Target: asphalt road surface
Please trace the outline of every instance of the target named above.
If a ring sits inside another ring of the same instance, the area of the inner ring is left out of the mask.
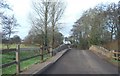
[[[54,65],[50,67],[45,71],[44,70],[43,74],[118,74],[118,67],[116,67],[110,63],[100,57],[99,57],[90,51],[88,50],[81,50],[73,49],[69,51],[58,60]]]

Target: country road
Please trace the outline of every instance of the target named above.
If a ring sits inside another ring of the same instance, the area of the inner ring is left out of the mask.
[[[100,57],[99,57],[92,52],[88,50],[82,50],[72,49],[69,51],[64,55],[55,63],[54,64],[54,65],[50,67],[45,71],[44,70],[43,74],[118,74],[118,67],[116,67],[103,59]]]

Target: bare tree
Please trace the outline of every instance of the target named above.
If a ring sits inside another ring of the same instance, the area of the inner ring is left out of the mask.
[[[36,29],[36,33],[38,34],[42,33],[43,36],[44,34],[44,45],[47,46],[48,46],[49,41],[47,40],[49,40],[48,37],[48,28],[49,30],[48,26],[52,25],[52,44],[51,42],[52,47],[54,46],[55,38],[55,30],[57,26],[59,23],[59,21],[62,16],[65,9],[65,7],[64,2],[63,2],[59,0],[49,1],[51,0],[38,0],[37,2],[37,0],[33,2],[33,5],[34,15],[31,19],[32,24],[35,29]]]
[[[52,3],[47,0],[37,0],[39,1],[35,0],[37,1],[33,2],[33,9],[35,13],[35,20],[37,20],[37,23],[35,25],[37,26],[34,26],[38,29],[42,28],[40,27],[44,28],[44,32],[43,30],[44,34],[44,46],[48,46],[48,41],[47,32],[47,28],[50,21],[49,10],[50,12],[50,3]]]
[[[109,18],[107,20],[107,24],[110,30],[111,36],[111,41],[115,38],[113,36],[117,37],[117,31],[116,33],[117,29],[116,31],[117,25],[118,24],[117,21],[118,21],[117,18],[117,5],[114,3],[112,3],[108,5],[107,9],[106,13],[107,11],[107,16],[105,17]]]
[[[120,50],[120,46],[119,48],[120,44],[120,0],[118,3],[118,50]]]
[[[12,34],[16,32],[15,30],[14,32],[15,27],[16,27],[20,24],[17,24],[17,21],[15,17],[14,18],[14,14],[11,18],[11,16],[7,17],[4,16],[2,19],[2,29],[3,35],[5,35],[9,40],[11,36],[11,34]]]
[[[19,25],[17,22],[16,17],[15,19],[14,14],[8,15],[6,12],[6,8],[8,12],[9,11],[12,12],[13,11],[10,6],[7,2],[6,0],[1,0],[0,3],[0,25],[2,25],[2,39],[3,41],[2,42],[6,41],[5,42],[7,45],[7,49],[8,47],[9,49],[8,44],[10,41],[11,34],[15,33],[16,31],[13,30]],[[1,10],[1,8],[2,8],[2,9]]]
[[[55,0],[55,1],[51,3],[51,12],[50,13],[51,17],[52,31],[52,48],[54,48],[55,44],[54,45],[55,39],[55,27],[58,25],[59,21],[63,14],[65,9],[65,3],[60,0]]]
[[[5,24],[5,22],[8,22],[6,21],[8,18],[5,14],[6,13],[5,9],[12,11],[11,7],[10,6],[5,0],[1,0],[0,3],[0,10],[1,8],[0,13],[0,25],[4,28],[3,24],[4,26]],[[5,39],[5,31],[3,34],[3,28],[2,31],[2,39],[4,37]],[[5,20],[5,19],[6,19],[6,20]]]

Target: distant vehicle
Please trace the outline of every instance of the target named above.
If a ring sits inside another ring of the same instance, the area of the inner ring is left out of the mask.
[[[70,41],[66,41],[63,43],[68,44],[70,45],[72,43]]]

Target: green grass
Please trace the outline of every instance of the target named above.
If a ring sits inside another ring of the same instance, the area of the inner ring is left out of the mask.
[[[38,57],[32,58],[28,60],[24,61],[20,63],[21,67],[21,70],[27,69],[29,67],[34,64],[41,62],[40,59],[41,59],[40,56]],[[2,64],[8,63],[14,61],[15,59],[15,52],[10,52],[8,53],[2,54]],[[34,56],[39,54],[39,51],[38,50],[34,51],[36,50],[32,51],[33,50],[29,51],[21,51],[20,54],[20,59],[28,58],[29,57]],[[15,74],[16,72],[16,65],[12,65],[8,67],[2,69],[2,73],[5,74]],[[51,56],[48,55],[45,55],[44,57],[44,61]]]
[[[4,64],[15,60],[15,52],[7,52],[9,53],[2,54],[2,64]],[[39,51],[35,50],[37,51],[31,51],[33,50],[29,51],[21,51],[20,54],[20,59],[28,58],[29,57],[34,56],[39,54]]]
[[[21,70],[22,70],[26,69],[32,65],[36,63],[40,62],[40,57],[35,57],[37,58],[33,58],[22,62],[20,64],[21,68],[20,66]],[[16,65],[15,64],[8,67],[2,69],[2,74],[15,74],[16,72]]]
[[[15,59],[14,60],[15,56],[15,52],[10,52],[8,53],[2,54],[2,64],[8,63],[14,61]]]
[[[0,44],[0,50],[2,48],[2,44]]]
[[[113,59],[112,58],[112,62],[120,63],[120,61]]]

